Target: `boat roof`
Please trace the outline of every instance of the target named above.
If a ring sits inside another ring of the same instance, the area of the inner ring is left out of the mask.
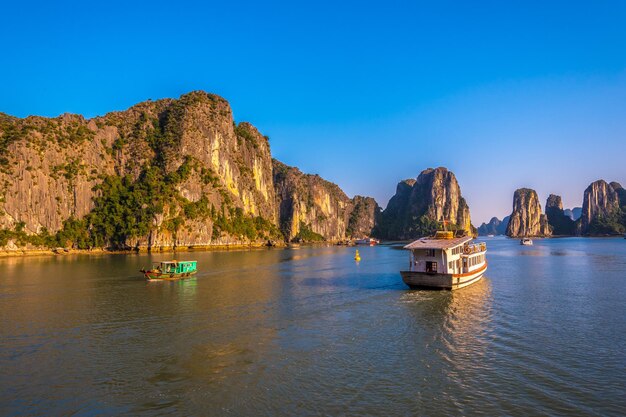
[[[466,236],[462,237],[449,239],[439,239],[432,237],[424,237],[412,242],[404,247],[404,249],[445,249],[452,248],[470,241],[473,239],[471,236]]]
[[[198,262],[196,261],[179,261],[173,260],[175,261],[161,261],[158,263],[165,264],[174,264],[185,263]]]

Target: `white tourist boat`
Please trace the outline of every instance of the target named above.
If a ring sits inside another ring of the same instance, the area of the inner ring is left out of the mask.
[[[486,252],[486,243],[472,243],[473,238],[468,236],[460,237],[454,237],[453,232],[445,231],[440,231],[433,237],[427,237],[419,239],[403,247],[410,251],[410,260],[409,269],[401,272],[403,280],[410,288],[418,288],[447,289],[451,290],[458,289],[479,281],[487,269]]]
[[[354,242],[357,245],[366,245],[373,246],[379,244],[380,242],[379,240],[372,238],[362,238],[364,239],[359,239]]]
[[[532,239],[528,238],[522,238],[520,241],[520,245],[528,246],[532,246],[533,244],[533,243]]]

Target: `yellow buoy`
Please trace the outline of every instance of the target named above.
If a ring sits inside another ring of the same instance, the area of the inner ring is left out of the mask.
[[[357,261],[360,261],[361,259],[360,255],[358,250],[356,250],[355,257],[354,259]]]

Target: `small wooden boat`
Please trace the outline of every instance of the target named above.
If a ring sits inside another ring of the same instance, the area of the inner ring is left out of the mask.
[[[533,244],[533,243],[532,239],[528,238],[522,238],[520,241],[520,245],[528,246],[532,246]]]
[[[153,263],[152,269],[148,270],[144,269],[140,270],[148,280],[176,280],[188,278],[196,274],[197,272],[197,261],[178,261],[174,260],[172,261],[165,261],[157,263]]]
[[[423,288],[455,290],[479,281],[487,270],[486,252],[487,248],[485,243],[471,243],[473,239],[469,236],[457,237],[450,231],[438,231],[434,237],[423,237],[403,247],[410,251],[409,269],[400,271],[403,280],[410,288],[415,289]]]
[[[376,239],[372,238],[362,238],[364,239],[359,239],[354,242],[357,245],[365,245],[374,246],[380,243],[380,241]]]

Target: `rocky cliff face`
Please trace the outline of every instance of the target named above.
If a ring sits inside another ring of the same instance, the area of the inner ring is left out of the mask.
[[[380,221],[381,209],[375,200],[371,197],[355,196],[351,202],[352,209],[349,218],[346,233],[347,237],[358,238],[369,237],[378,222]]]
[[[445,220],[450,222],[452,228],[464,229],[468,234],[474,232],[471,222],[469,208],[462,196],[460,188],[454,174],[445,168],[440,167],[435,169],[430,168],[421,172],[416,180],[406,180],[399,183],[396,190],[396,194],[391,198],[386,209],[382,212],[380,224],[375,232],[378,236],[388,239],[409,239],[427,235],[436,230],[437,222]]]
[[[547,200],[546,205],[546,211],[549,209],[558,210],[563,211],[563,207],[562,200],[561,196],[550,194]]]
[[[504,235],[509,222],[510,216],[505,216],[501,221],[496,217],[491,218],[489,223],[482,223],[480,227],[477,230],[479,236],[494,235]]]
[[[370,235],[380,208],[373,199],[359,196],[351,199],[336,185],[324,180],[317,175],[304,174],[296,168],[288,166],[274,159],[274,183],[278,209],[278,216],[280,228],[287,241],[302,240],[321,240],[322,236],[326,240],[340,240],[349,237],[361,237]]]
[[[552,233],[546,216],[541,213],[541,207],[536,191],[526,188],[515,190],[513,204],[513,210],[506,231],[506,235],[512,237],[550,236]]]
[[[13,137],[7,148],[9,157],[0,181],[4,182],[1,227],[9,229],[23,223],[26,233],[55,232],[62,229],[64,221],[71,218],[81,219],[94,210],[97,196],[109,198],[108,193],[122,193],[145,186],[155,186],[157,195],[147,197],[143,207],[122,207],[131,210],[148,212],[142,227],[127,233],[115,237],[114,245],[155,246],[204,245],[251,239],[252,233],[243,234],[225,227],[225,220],[239,216],[261,217],[270,223],[275,222],[275,203],[269,142],[249,124],[234,125],[230,107],[223,98],[202,92],[193,92],[175,100],[170,99],[141,103],[125,111],[112,113],[90,120],[74,115],[66,115],[52,119],[37,117],[10,120],[2,125],[3,137],[9,132]],[[124,183],[103,189],[98,187],[107,178],[124,178]],[[139,214],[133,218],[107,219],[130,223],[138,221]],[[129,202],[116,201],[112,208],[117,209]],[[186,216],[185,211],[195,211],[196,215]],[[151,201],[159,206],[152,211]],[[106,239],[113,239],[112,232]]]
[[[626,227],[626,193],[619,183],[613,182],[610,184],[603,180],[598,180],[589,185],[584,194],[582,214],[579,223],[579,231],[584,235],[592,235],[619,234],[623,233]]]
[[[281,187],[274,187],[274,170],[268,140],[248,123],[235,124],[229,104],[221,97],[199,91],[183,95],[179,98],[144,102],[123,111],[88,120],[76,115],[65,115],[55,118],[31,117],[20,119],[0,113],[0,246],[6,245],[9,239],[21,246],[40,244],[81,247],[105,246],[122,247],[161,247],[245,243],[280,238],[278,226],[283,204],[282,196],[293,197]],[[304,208],[295,208],[320,234],[329,239],[344,236],[353,204],[338,187],[318,177],[300,185],[314,188],[305,198]],[[372,221],[373,216],[353,221],[363,228]],[[310,212],[305,209],[309,200],[316,208]]]
[[[563,209],[562,200],[560,196],[552,194],[551,193],[546,202],[546,215],[553,235],[574,235],[576,231],[575,222],[570,217],[566,215]]]

